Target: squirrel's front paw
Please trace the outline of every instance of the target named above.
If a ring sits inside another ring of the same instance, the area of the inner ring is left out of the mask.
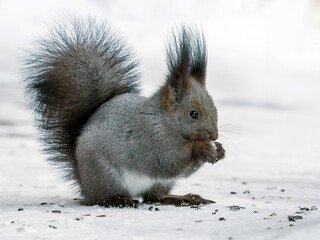
[[[194,144],[193,149],[193,153],[194,157],[197,161],[204,162],[215,163],[220,160],[224,158],[225,154],[225,150],[223,148],[221,143],[215,142],[214,141],[213,146],[210,142],[200,141],[195,141]]]
[[[225,156],[225,152],[224,148],[223,148],[221,143],[217,142],[214,142],[214,146],[216,153],[216,161],[218,161],[224,158]]]

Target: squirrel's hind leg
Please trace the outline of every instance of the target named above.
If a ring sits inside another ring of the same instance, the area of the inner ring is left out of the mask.
[[[154,185],[143,194],[144,203],[159,203],[163,197],[163,196],[168,195],[174,184],[173,182],[171,183],[158,183]]]
[[[102,163],[98,159],[93,157],[91,158],[78,158],[79,184],[80,182],[81,193],[84,199],[80,202],[84,205],[98,205],[108,207],[137,207],[138,202],[132,199],[130,194],[123,186],[121,177],[116,170],[112,167],[108,166],[107,160]]]
[[[165,205],[184,206],[200,205],[204,205],[208,204],[215,203],[214,201],[202,198],[201,196],[193,194],[188,194],[184,195],[169,195],[163,196],[163,197],[160,201],[161,204]]]
[[[139,204],[139,201],[137,200],[132,199],[131,197],[123,196],[119,196],[115,197],[112,197],[105,200],[101,202],[98,202],[98,206],[99,205],[106,207],[116,207],[120,208],[131,207],[137,208]]]
[[[146,192],[143,194],[144,203],[158,203],[164,205],[185,206],[200,205],[204,205],[208,204],[215,203],[214,201],[202,198],[201,196],[193,194],[179,195],[169,195],[169,193],[172,188],[174,184],[173,182],[171,183],[157,183]]]
[[[215,203],[214,201],[202,198],[201,196],[193,194],[179,195],[169,195],[169,193],[172,188],[174,184],[173,182],[171,183],[157,183],[146,192],[143,195],[144,203],[156,203],[164,205],[185,206],[200,205],[204,205],[208,204]]]

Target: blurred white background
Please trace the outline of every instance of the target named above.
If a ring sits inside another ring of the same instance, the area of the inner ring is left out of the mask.
[[[1,1],[0,3],[0,48],[1,52],[0,61],[0,71],[9,75],[17,73],[18,64],[17,59],[22,49],[28,46],[31,40],[42,34],[46,29],[45,24],[52,23],[52,19],[62,20],[71,15],[90,15],[106,18],[113,24],[136,50],[138,55],[142,60],[143,80],[147,89],[153,90],[157,88],[157,84],[161,83],[165,72],[164,51],[165,42],[171,29],[183,23],[195,23],[202,27],[206,35],[209,49],[208,86],[219,92],[227,91],[223,98],[241,100],[242,102],[253,101],[258,103],[275,104],[293,107],[306,107],[310,104],[315,104],[318,94],[314,87],[320,75],[320,33],[320,0],[285,0],[277,1],[273,0],[193,1],[104,1],[100,0],[90,1],[79,0],[75,1]]]

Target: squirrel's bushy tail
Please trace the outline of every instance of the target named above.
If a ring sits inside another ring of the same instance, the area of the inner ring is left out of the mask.
[[[45,143],[45,151],[50,154],[51,163],[62,163],[67,170],[66,176],[71,179],[78,180],[77,166],[74,157],[75,144],[81,129],[88,119],[100,105],[117,95],[130,92],[139,92],[138,85],[139,74],[137,70],[138,62],[132,59],[132,51],[119,39],[106,22],[100,22],[91,18],[72,20],[64,24],[58,24],[50,29],[48,36],[35,42],[34,46],[26,57],[23,72],[27,86],[27,92],[31,105],[35,112],[38,126],[42,134],[42,139]]]

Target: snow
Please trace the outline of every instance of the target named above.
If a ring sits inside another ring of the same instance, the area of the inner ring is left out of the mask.
[[[318,0],[274,1],[246,1],[242,0],[226,1],[116,1],[39,1],[0,1],[0,210],[0,239],[195,239],[320,239],[320,210],[311,210],[312,205],[320,208],[320,136],[320,81],[320,4]],[[214,165],[206,165],[190,178],[179,181],[173,191],[174,194],[194,193],[217,202],[200,208],[160,206],[142,204],[136,209],[108,209],[96,206],[90,207],[80,205],[73,187],[60,178],[60,171],[46,162],[32,124],[32,115],[24,102],[22,86],[19,82],[18,71],[22,49],[29,46],[31,39],[45,32],[45,23],[70,15],[88,15],[107,16],[136,50],[142,61],[144,95],[149,95],[162,83],[165,71],[164,52],[164,43],[171,28],[183,22],[191,22],[201,25],[208,41],[209,55],[207,86],[215,101],[219,112],[220,140],[226,148],[227,158]],[[288,221],[288,215],[299,215],[304,218],[294,222]],[[227,207],[235,205],[241,207],[239,211],[232,211]],[[310,211],[301,211],[299,207],[307,207]]]

